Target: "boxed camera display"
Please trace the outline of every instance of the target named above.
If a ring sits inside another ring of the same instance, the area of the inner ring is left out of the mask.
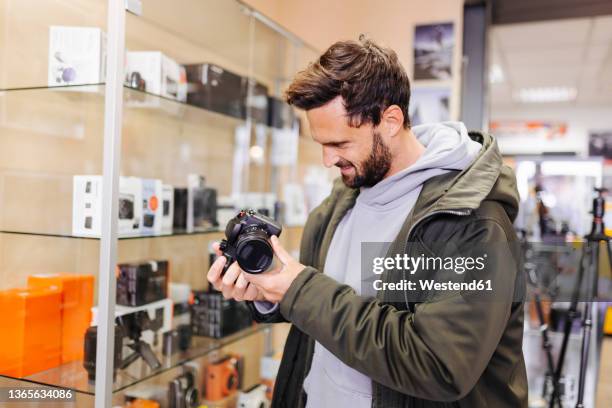
[[[165,299],[168,295],[169,273],[169,262],[165,260],[154,261],[156,260],[133,263],[125,263],[117,265],[117,279],[116,302],[119,305],[135,307],[145,305],[157,301]]]
[[[138,88],[144,87],[147,92],[183,102],[186,101],[187,85],[185,69],[175,61],[158,51],[128,51],[126,54],[126,78],[130,79],[130,85],[135,81],[134,78],[139,78],[138,83]]]
[[[185,65],[188,85],[187,103],[194,105],[216,112],[242,119],[246,119],[246,99],[245,88],[243,84],[243,77],[227,70],[217,65],[206,63],[198,64]]]
[[[268,111],[268,120],[267,122],[268,126],[273,127],[279,129],[288,128],[292,128],[295,121],[296,117],[294,110],[284,101],[278,98],[270,96],[268,103],[269,108]]]
[[[96,175],[74,175],[73,180],[73,191],[72,232],[74,236],[101,237],[102,201],[102,176]],[[133,177],[119,177],[118,235],[133,235],[139,233],[142,216],[142,184],[140,179]]]
[[[48,81],[48,86],[58,86],[92,84],[97,84],[105,81],[106,53],[106,35],[100,28],[90,27],[49,26]]]
[[[242,387],[243,383],[244,367],[244,358],[237,354],[230,354],[219,359],[207,365],[205,371],[205,399],[212,401],[217,401],[227,397],[235,392]]]
[[[244,92],[247,97],[246,102],[248,113],[255,123],[267,124],[269,115],[268,96],[268,88],[264,85],[250,78],[244,78],[243,80]],[[248,91],[250,86],[250,92]]]
[[[245,328],[251,326],[252,322],[250,311],[244,302],[237,302],[231,299],[225,299],[220,292],[195,291],[194,294],[193,303],[191,309],[191,323],[194,335],[218,338],[225,337]]]
[[[248,273],[260,273],[266,271],[270,266],[273,260],[274,254],[269,238],[273,235],[280,236],[282,230],[282,226],[269,217],[257,213],[253,210],[244,210],[239,212],[237,216],[228,223],[225,231],[226,239],[222,240],[220,244],[220,249],[227,260],[223,270],[227,270],[234,261],[238,262],[242,270]]]
[[[144,234],[157,234],[162,232],[162,221],[163,209],[160,205],[160,201],[162,198],[162,184],[161,180],[155,179],[141,179],[142,183],[142,215],[141,232]]]
[[[40,288],[14,289],[0,291],[0,325],[0,374],[19,378],[57,366],[61,363],[61,314],[62,292],[58,287],[42,287]]]
[[[61,364],[83,359],[83,338],[91,320],[91,310],[94,298],[94,276],[85,274],[74,274],[63,273],[59,274],[31,275],[27,278],[28,288],[58,288],[61,292]]]
[[[266,392],[267,388],[264,384],[258,384],[244,391],[240,391],[238,397],[237,408],[268,408],[270,405],[270,403],[266,396]]]
[[[184,365],[183,368],[184,372],[175,378],[169,383],[168,396],[168,404],[169,408],[195,408],[199,406],[199,391],[197,387],[197,372],[189,365]]]
[[[188,232],[200,231],[218,225],[217,218],[217,193],[216,189],[205,187],[204,177],[197,175],[188,175],[188,188],[174,188],[174,229],[181,230]]]
[[[174,212],[174,190],[173,186],[169,185],[162,185],[162,224],[161,229],[163,233],[171,233],[173,228]]]

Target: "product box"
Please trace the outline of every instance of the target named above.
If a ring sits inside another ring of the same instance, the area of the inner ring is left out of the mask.
[[[275,97],[269,97],[268,104],[268,126],[280,129],[284,128],[288,129],[292,128],[296,118],[293,108],[284,101]]]
[[[91,322],[91,310],[94,298],[94,275],[76,274],[60,273],[62,274],[30,275],[27,280],[28,288],[57,288],[62,291],[61,302],[61,364],[83,359],[83,341],[85,333]]]
[[[102,201],[102,176],[76,175],[73,179],[73,191],[72,232],[74,236],[101,237]],[[129,177],[120,177],[119,184],[118,234],[123,236],[139,234],[142,217],[142,183],[139,178]]]
[[[125,263],[117,265],[117,279],[116,302],[119,305],[135,307],[143,305],[164,299],[168,296],[169,272],[169,262],[165,260],[151,261],[131,263]]]
[[[88,27],[49,26],[48,80],[48,86],[60,86],[104,83],[105,79],[106,53],[106,35],[100,28]]]
[[[252,79],[247,78],[243,78],[244,94],[247,96],[246,101],[247,113],[252,119],[256,123],[267,125],[269,113],[268,88],[264,85]],[[249,87],[251,88],[249,93]]]
[[[243,77],[214,64],[205,63],[199,64],[185,65],[188,85],[187,103],[194,105],[219,113],[242,119],[246,119],[246,95]]]
[[[162,233],[171,233],[173,229],[174,211],[174,190],[173,186],[169,185],[163,185],[162,188]]]
[[[205,187],[204,177],[192,174],[188,176],[188,188],[174,188],[174,220],[173,225],[174,229],[188,232],[201,231],[211,227],[218,227],[217,216],[217,190]]]
[[[143,235],[152,234],[158,234],[162,232],[162,225],[163,209],[159,202],[162,198],[162,184],[161,180],[155,179],[141,179],[142,183],[142,191],[141,195],[142,199],[142,221],[140,230]]]
[[[187,101],[187,85],[185,69],[175,61],[158,51],[128,51],[126,54],[126,77],[131,84],[136,73],[147,92],[164,97],[174,99],[183,102]]]
[[[193,302],[191,309],[191,322],[194,335],[218,338],[224,337],[251,326],[252,320],[250,312],[247,306],[242,302],[237,302],[231,299],[225,299],[221,292],[217,292],[195,291]]]
[[[0,292],[0,334],[0,374],[15,377],[24,377],[59,365],[61,361],[61,345],[62,333],[61,315],[62,293],[60,288],[31,288],[27,289],[11,289]]]

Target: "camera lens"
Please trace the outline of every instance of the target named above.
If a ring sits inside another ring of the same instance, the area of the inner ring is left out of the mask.
[[[273,251],[268,239],[268,235],[262,230],[257,228],[246,232],[240,236],[236,246],[236,259],[239,265],[245,272],[252,273],[260,273],[265,271],[271,265],[273,258]]]

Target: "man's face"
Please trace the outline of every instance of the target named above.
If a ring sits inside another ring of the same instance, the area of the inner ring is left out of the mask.
[[[356,188],[373,186],[383,179],[391,167],[392,155],[379,132],[375,130],[372,124],[363,124],[358,128],[349,126],[345,108],[341,97],[337,97],[324,106],[306,111],[313,139],[323,147],[323,162],[326,167],[336,166],[340,168],[343,181],[348,187]]]

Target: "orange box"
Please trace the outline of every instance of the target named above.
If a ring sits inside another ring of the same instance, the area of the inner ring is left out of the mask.
[[[83,359],[85,333],[91,322],[91,309],[93,305],[94,287],[94,275],[75,274],[61,273],[63,274],[34,275],[28,276],[28,287],[35,288],[56,287],[62,291],[61,320],[62,339],[61,350],[61,364]]]
[[[17,377],[22,377],[57,366],[60,362],[61,348],[61,304],[62,292],[56,288],[30,288],[28,289],[11,289],[0,292],[0,374]]]

